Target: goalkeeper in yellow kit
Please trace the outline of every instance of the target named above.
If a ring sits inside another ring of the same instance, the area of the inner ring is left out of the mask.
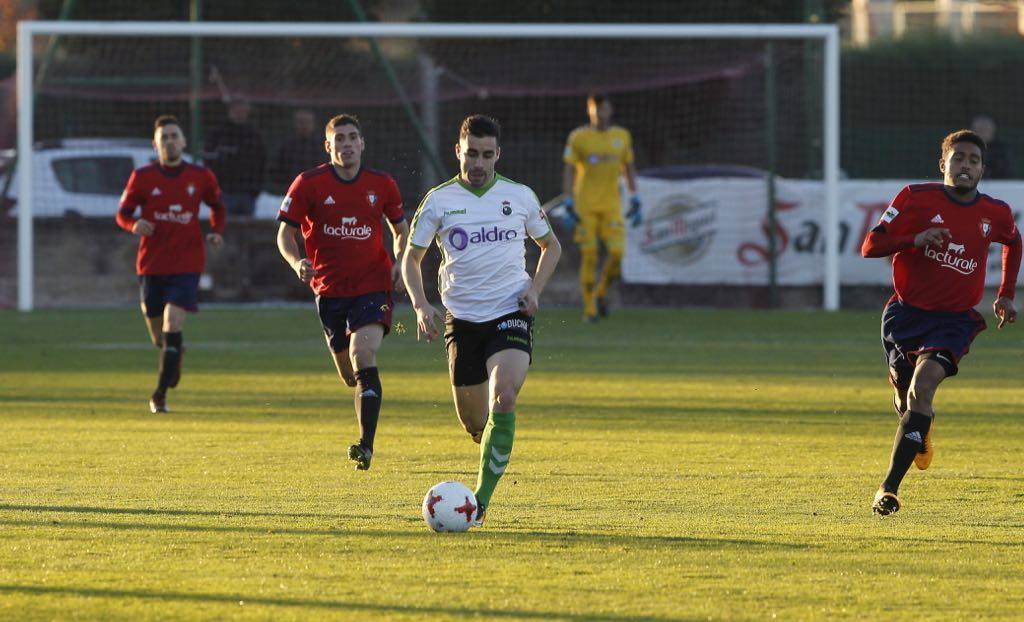
[[[565,165],[563,174],[564,212],[563,220],[570,228],[575,227],[574,238],[581,251],[580,281],[585,321],[594,322],[608,314],[606,296],[609,285],[620,275],[625,239],[619,178],[624,175],[630,196],[630,207],[625,215],[634,227],[641,224],[640,201],[636,191],[632,138],[627,129],[611,124],[612,104],[606,95],[595,94],[588,97],[587,104],[590,124],[573,130],[568,137],[563,157]],[[599,279],[597,275],[599,241],[604,245],[607,255]]]

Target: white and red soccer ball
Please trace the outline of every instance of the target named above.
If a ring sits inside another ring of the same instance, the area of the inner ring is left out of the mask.
[[[435,485],[427,493],[424,499],[422,509],[424,519],[428,526],[436,532],[466,532],[473,526],[478,506],[474,493],[467,487],[458,481],[446,481]]]

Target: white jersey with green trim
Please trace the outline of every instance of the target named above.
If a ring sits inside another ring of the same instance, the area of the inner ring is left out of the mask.
[[[518,298],[530,287],[531,279],[525,264],[525,241],[528,236],[535,239],[542,238],[552,231],[535,194],[529,187],[497,175],[490,184],[481,188],[474,188],[464,183],[457,177],[431,190],[423,199],[412,222],[410,244],[420,248],[427,248],[433,239],[442,252],[442,264],[438,275],[442,303],[458,319],[475,322],[484,322],[518,310]]]

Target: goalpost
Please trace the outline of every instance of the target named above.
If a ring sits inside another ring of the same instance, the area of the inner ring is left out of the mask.
[[[820,117],[812,121],[821,128],[819,176],[822,184],[824,247],[822,298],[824,309],[836,310],[840,307],[839,232],[839,33],[837,25],[801,24],[758,25],[732,24],[577,24],[309,23],[225,22],[207,23],[183,22],[65,22],[25,21],[18,23],[17,64],[18,96],[18,193],[17,200],[18,240],[17,258],[18,308],[24,312],[34,308],[33,217],[40,212],[33,196],[39,188],[31,162],[37,140],[36,126],[44,120],[35,118],[37,64],[46,66],[48,57],[41,64],[34,54],[33,38],[39,36],[93,38],[136,38],[147,41],[208,38],[243,40],[287,39],[292,40],[418,40],[425,41],[458,40],[504,41],[563,40],[584,46],[610,40],[626,40],[638,46],[645,42],[742,41],[806,41],[821,44],[820,92]],[[465,90],[476,90],[480,99],[488,97],[488,90],[451,70],[448,75]],[[531,75],[542,78],[545,68],[542,58]],[[409,145],[394,150],[409,158]],[[678,64],[691,62],[687,54],[679,54]],[[423,86],[421,93],[429,93],[437,84]],[[585,48],[576,50],[585,62],[587,53]],[[660,86],[654,79],[650,90],[654,94]],[[407,103],[400,88],[396,97]],[[412,122],[417,134],[421,132],[418,123]],[[511,96],[528,94],[528,88]],[[432,166],[427,159],[424,168]]]

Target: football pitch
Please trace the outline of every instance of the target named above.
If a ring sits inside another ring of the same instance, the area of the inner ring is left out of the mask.
[[[935,460],[926,473],[912,468],[901,490],[903,511],[882,521],[869,513],[872,496],[886,468],[896,425],[878,339],[878,313],[823,313],[627,310],[598,325],[581,325],[577,310],[543,308],[537,325],[534,364],[519,403],[515,451],[483,526],[466,534],[434,534],[421,520],[420,503],[430,485],[450,478],[475,483],[478,449],[455,420],[442,345],[417,343],[407,306],[395,318],[407,328],[386,338],[379,360],[385,396],[372,471],[355,472],[344,453],[357,436],[350,391],[337,381],[313,309],[207,309],[187,321],[185,376],[169,397],[170,415],[148,414],[157,358],[137,310],[0,312],[0,619],[83,619],[126,620],[186,619],[593,620],[1021,619],[1024,608],[1024,389],[1024,325],[981,333],[957,378],[944,382],[936,399]]]

